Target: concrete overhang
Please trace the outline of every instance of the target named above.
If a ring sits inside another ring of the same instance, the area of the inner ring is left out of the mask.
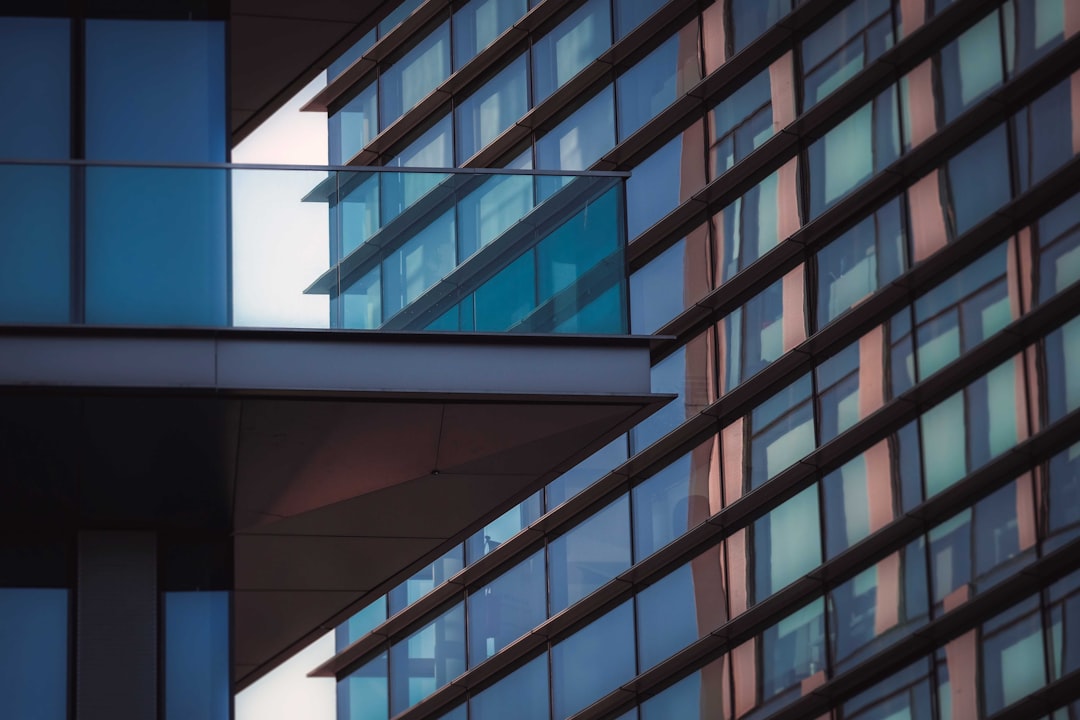
[[[669,401],[671,396],[650,394],[649,338],[232,330],[114,330],[74,327],[0,331],[0,470],[7,479],[0,488],[2,521],[43,526],[219,531],[233,537],[234,678],[241,689],[403,579]]]

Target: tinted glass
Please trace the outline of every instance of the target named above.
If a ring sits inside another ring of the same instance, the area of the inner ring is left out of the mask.
[[[229,592],[213,592],[166,592],[164,602],[165,628],[165,717],[171,720],[182,720],[196,717],[208,720],[229,720],[231,697],[229,660]]]
[[[553,713],[555,717],[564,718],[580,710],[632,678],[636,671],[634,656],[633,602],[625,602],[565,640],[553,646],[551,650]]]
[[[533,81],[534,105],[538,103],[592,62],[611,44],[610,0],[590,0],[552,30],[535,42],[533,46]]]
[[[0,135],[0,157],[32,159],[47,158],[60,160],[69,156],[70,132],[70,48],[71,40],[70,21],[65,19],[0,17],[0,67],[19,70],[2,73],[0,84],[0,120],[5,130]]]
[[[0,588],[0,715],[12,718],[41,718],[45,720],[65,720],[68,716],[68,634],[69,592],[65,589]]]
[[[472,0],[457,11],[453,18],[454,65],[455,69],[462,66],[487,46],[527,12],[527,0]]]
[[[444,23],[424,34],[418,43],[409,49],[382,72],[379,79],[380,95],[379,111],[380,115],[380,128],[386,127],[435,89],[450,73],[450,48],[449,23]]]
[[[587,595],[629,567],[631,562],[629,504],[628,495],[620,498],[591,516],[565,534],[550,541],[548,552],[549,589],[550,595],[549,614],[554,615]]]
[[[544,654],[527,663],[490,687],[471,698],[469,705],[469,720],[500,720],[511,717],[523,720],[549,720],[548,655]]]
[[[469,664],[475,665],[490,657],[543,621],[546,617],[544,555],[542,551],[529,557],[487,584],[477,589],[468,596]]]

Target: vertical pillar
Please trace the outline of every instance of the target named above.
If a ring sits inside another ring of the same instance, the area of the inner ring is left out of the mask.
[[[158,716],[158,608],[156,534],[149,532],[84,532],[79,534],[78,547],[76,649],[76,716],[81,720],[144,720]]]

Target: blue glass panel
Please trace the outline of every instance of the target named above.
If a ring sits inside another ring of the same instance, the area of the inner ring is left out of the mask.
[[[386,596],[380,596],[377,600],[361,610],[336,628],[335,637],[336,652],[340,652],[346,647],[365,635],[387,619],[387,605]]]
[[[387,720],[389,715],[388,666],[388,654],[384,652],[337,683],[337,720]]]
[[[941,82],[941,94],[945,122],[950,122],[966,109],[981,99],[1003,81],[1002,44],[998,12],[991,12],[942,50],[940,54]]]
[[[609,190],[539,242],[536,247],[538,294],[541,302],[549,299],[575,283],[591,268],[618,251],[622,247],[619,224],[619,194],[617,187]]]
[[[805,375],[754,409],[751,416],[751,425],[753,436],[751,440],[751,487],[755,488],[786,469],[803,457],[813,451],[816,446],[812,404],[809,400],[811,393],[810,375]]]
[[[457,155],[462,163],[488,144],[528,111],[527,56],[522,53],[481,87],[458,104],[455,110],[457,126]]]
[[[649,17],[664,4],[667,0],[614,0],[615,24],[615,37],[617,41],[626,35]]]
[[[546,581],[543,551],[538,551],[484,586],[477,589],[468,596],[469,648],[469,660],[470,666],[480,663],[544,621],[546,616],[545,597]]]
[[[515,720],[547,720],[549,716],[548,674],[547,655],[544,654],[527,663],[489,688],[475,695],[470,702],[470,720],[502,720],[506,718],[515,718]]]
[[[552,130],[538,139],[536,143],[536,168],[546,170],[585,170],[615,145],[614,96],[612,86],[607,86],[561,122]]]
[[[771,84],[770,73],[765,69],[713,108],[709,116],[711,153],[710,164],[715,177],[732,167],[773,135]]]
[[[386,16],[378,25],[378,33],[380,38],[388,33],[398,25],[423,3],[423,0],[404,0],[392,10]]]
[[[68,716],[68,626],[69,594],[67,589],[44,589],[0,588],[0,716],[7,718],[30,718],[45,720],[65,720]]]
[[[557,718],[564,718],[580,710],[635,676],[633,612],[632,602],[627,601],[565,640],[551,648],[553,715]]]
[[[933,691],[930,685],[930,658],[924,658],[846,701],[842,706],[845,720],[933,720]]]
[[[627,459],[627,439],[624,434],[550,483],[545,490],[546,509],[550,511],[595,482]]]
[[[330,136],[330,164],[346,164],[368,144],[378,131],[377,122],[377,89],[374,82],[364,88],[340,110],[329,118]]]
[[[387,596],[390,615],[394,615],[420,598],[458,572],[464,567],[464,553],[463,546],[459,544],[437,559],[417,572],[410,578],[391,589]]]
[[[496,238],[530,211],[534,202],[534,183],[532,177],[525,175],[492,175],[483,181],[482,185],[458,202],[459,258],[464,260]]]
[[[637,642],[639,662],[643,670],[650,668],[669,657],[714,628],[707,627],[710,608],[698,606],[699,597],[704,600],[705,594],[695,594],[695,563],[687,563],[637,594],[636,601],[637,621]],[[719,569],[720,554],[716,549],[702,556],[706,563],[711,555],[715,560],[716,568]],[[708,597],[708,605],[722,605],[722,598]]]
[[[357,41],[343,54],[336,60],[330,64],[327,70],[327,81],[328,83],[334,80],[374,45],[376,37],[375,29],[373,28]]]
[[[515,535],[540,517],[542,502],[541,493],[537,492],[473,534],[466,542],[466,563],[470,564],[496,549],[499,545]]]
[[[381,276],[379,268],[374,268],[358,280],[342,290],[342,327],[353,329],[374,329],[379,327],[383,321],[382,314]]]
[[[453,52],[455,69],[460,68],[487,46],[528,11],[526,0],[472,0],[457,10],[453,18]]]
[[[226,160],[225,77],[225,23],[214,21],[87,20],[86,27],[86,157],[104,160],[219,162]]]
[[[452,121],[450,115],[444,115],[386,164],[392,167],[434,168],[449,168],[454,166],[453,157]],[[385,225],[447,176],[443,173],[384,173],[380,175],[381,185],[381,222]]]
[[[627,204],[627,236],[631,241],[678,206],[682,198],[704,184],[704,175],[698,179],[691,179],[693,168],[703,168],[703,158],[684,158],[684,136],[680,134],[660,148],[636,167],[626,182]],[[688,132],[700,129],[700,125],[695,125]]]
[[[380,96],[379,110],[380,129],[384,129],[426,96],[450,75],[450,46],[449,23],[445,22],[422,37],[419,42],[382,72],[379,78]]]
[[[688,411],[686,403],[688,362],[686,356],[686,348],[684,345],[671,355],[650,368],[650,386],[653,393],[674,393],[680,396],[668,403],[631,429],[630,434],[633,452],[639,452],[672,430],[686,420]]]
[[[71,38],[70,21],[66,19],[3,17],[0,21],[0,67],[7,69],[0,77],[0,124],[3,128],[0,138],[0,157],[34,159],[63,159],[69,156],[70,135],[70,50]],[[51,204],[57,204],[54,196]]]
[[[681,35],[676,34],[617,78],[619,139],[623,140],[677,99],[679,89],[680,53]],[[646,3],[634,3],[641,6]]]
[[[549,542],[550,605],[549,614],[554,615],[587,595],[629,567],[631,563],[629,507],[628,496],[625,495],[594,514],[566,533]]]
[[[736,53],[764,32],[790,11],[792,4],[791,0],[731,0],[730,5],[731,20],[734,39],[734,48]]]
[[[728,716],[724,709],[729,701],[725,694],[727,679],[726,659],[721,658],[679,681],[641,704],[640,708],[641,720],[712,720]],[[637,715],[628,715],[627,720],[633,720]]]
[[[681,457],[652,477],[632,489],[635,558],[639,560],[650,555],[686,532],[692,512],[700,519],[708,516],[708,497],[699,494],[691,495],[693,489],[701,489],[692,482],[693,454],[689,453]],[[703,447],[711,446],[713,440],[708,440]]]
[[[655,331],[705,295],[712,287],[708,234],[703,227],[677,242],[630,276],[630,307],[632,332],[649,334]]]
[[[86,319],[88,323],[208,326],[223,326],[228,320],[227,274],[228,248],[226,176],[223,170],[88,167],[86,173]]]
[[[949,189],[951,193],[956,235],[960,234],[970,229],[984,218],[1008,202],[1011,197],[1007,140],[1005,126],[1001,125],[949,160],[947,166]]]
[[[533,45],[533,78],[534,104],[538,104],[599,56],[611,43],[610,0],[589,0],[585,4]]]
[[[837,88],[893,45],[894,40],[892,28],[891,5],[890,0],[856,0],[834,16],[820,28],[806,38],[801,47],[805,78],[804,108],[808,108]]]
[[[754,600],[760,602],[811,571],[821,563],[821,538],[817,492],[816,486],[811,486],[771,511],[753,524]]]
[[[389,318],[418,297],[452,270],[456,263],[456,247],[454,213],[451,208],[423,228],[383,262],[383,316]]]
[[[533,251],[528,251],[519,257],[489,280],[474,293],[475,310],[475,330],[480,331],[499,332],[512,328],[526,318],[536,306],[536,297],[534,255]]]
[[[787,690],[796,690],[802,680],[826,668],[824,614],[824,602],[819,598],[763,632],[761,638],[761,688],[765,701]]]
[[[1074,445],[1051,458],[1049,465],[1047,539],[1043,542],[1047,549],[1058,547],[1080,534],[1080,445]]]
[[[165,623],[165,717],[171,720],[184,720],[188,718],[203,718],[207,720],[227,720],[230,716],[231,699],[229,657],[229,593],[224,591],[202,592],[166,592],[164,605]]]
[[[0,167],[0,263],[0,323],[62,323],[69,321],[70,289],[70,205],[68,199],[71,171],[68,167],[11,165]]]
[[[404,639],[390,646],[391,715],[396,715],[419,702],[461,674],[466,669],[465,634],[465,609],[463,601],[442,613],[438,617]]]
[[[1020,192],[1026,191],[1072,157],[1074,153],[1072,139],[1071,81],[1066,80],[1038,98],[1016,116],[1017,130],[1017,160],[1020,171]],[[1035,131],[1026,131],[1028,122]]]

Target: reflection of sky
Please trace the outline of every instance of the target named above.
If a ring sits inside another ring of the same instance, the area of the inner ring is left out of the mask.
[[[329,266],[328,216],[326,204],[299,202],[326,175],[310,171],[262,170],[234,170],[232,187],[233,237],[233,323],[238,326],[289,327],[328,327],[329,315],[328,297],[324,295],[303,296],[303,290]],[[300,113],[299,108],[326,84],[323,73],[231,151],[233,163],[326,165],[328,155],[326,115],[322,113]]]
[[[329,316],[327,296],[305,296],[301,292],[328,267],[329,251],[327,208],[324,204],[299,202],[325,175],[308,171],[233,170],[232,190],[233,234],[233,305],[235,326],[327,327]],[[235,720],[334,720],[336,713],[336,688],[333,678],[308,678],[306,674],[334,654],[333,632],[316,641],[235,697]],[[322,74],[233,150],[232,162],[249,163],[326,165],[328,155],[325,113],[300,113],[298,108],[326,84]]]

